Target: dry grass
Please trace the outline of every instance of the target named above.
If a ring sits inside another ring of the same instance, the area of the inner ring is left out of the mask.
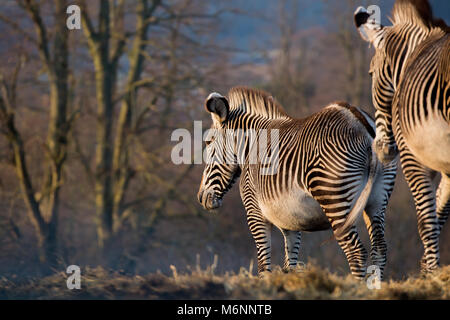
[[[48,277],[31,281],[24,284],[18,284],[7,279],[0,279],[0,299],[7,299],[450,299],[450,266],[443,267],[431,275],[425,277],[419,276],[413,276],[404,281],[395,281],[383,282],[380,290],[369,290],[364,282],[357,281],[350,276],[341,277],[312,265],[308,266],[302,270],[286,274],[278,270],[259,278],[252,275],[247,270],[243,269],[237,274],[215,275],[213,266],[203,270],[196,268],[185,274],[178,274],[176,269],[172,266],[173,276],[167,276],[160,273],[156,273],[143,276],[127,276],[100,268],[85,268],[82,272],[82,288],[78,290],[67,290],[66,285],[67,274],[59,273]]]

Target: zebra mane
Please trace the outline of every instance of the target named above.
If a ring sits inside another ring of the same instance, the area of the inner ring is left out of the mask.
[[[450,55],[444,53],[441,57],[439,64],[439,71],[445,80],[445,81],[450,82]],[[443,52],[449,52],[450,50],[450,39],[447,39],[447,40],[444,45],[444,49]]]
[[[230,90],[228,94],[230,109],[231,111],[238,110],[245,112],[243,113],[260,115],[266,118],[272,119],[285,118],[289,117],[283,108],[271,95],[264,91],[245,87],[235,87]]]
[[[426,29],[430,29],[434,27],[439,27],[444,30],[448,30],[448,27],[442,19],[435,19],[430,5],[428,0],[397,0],[394,5],[391,15],[392,16],[391,20],[394,25],[396,24],[411,23],[419,25]]]

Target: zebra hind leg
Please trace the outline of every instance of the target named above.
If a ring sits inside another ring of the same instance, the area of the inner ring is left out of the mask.
[[[371,245],[370,253],[371,263],[379,267],[381,275],[381,279],[383,279],[384,272],[386,261],[387,247],[384,234],[384,210],[375,212],[376,213],[371,212],[369,208],[364,211],[364,220],[369,234]]]
[[[346,256],[352,275],[358,279],[364,279],[366,272],[367,253],[361,241],[357,231],[355,225],[351,226],[347,231],[343,233],[338,229],[345,221],[350,211],[349,207],[336,206],[335,201],[329,199],[325,197],[317,199],[328,219],[332,227],[335,238]]]
[[[369,234],[371,246],[370,253],[371,263],[379,267],[381,279],[383,278],[386,261],[387,247],[385,237],[385,214],[389,199],[393,190],[395,182],[397,167],[397,161],[394,161],[387,165],[384,165],[382,175],[378,176],[373,186],[372,191],[365,208],[363,216]]]
[[[301,239],[301,232],[297,231],[293,231],[284,229],[280,229],[284,237],[285,247],[285,259],[283,269],[284,272],[288,272],[292,270],[296,267],[298,261]]]
[[[416,210],[419,234],[424,247],[424,253],[421,262],[421,270],[425,273],[431,272],[439,266],[439,235],[440,231],[438,219],[436,212],[436,200],[431,177],[430,176],[430,170],[417,161],[413,155],[409,151],[406,144],[400,143],[400,158],[404,175],[413,196]]]
[[[351,272],[354,277],[361,280],[365,278],[366,273],[366,269],[367,253],[361,241],[355,226],[353,226],[345,233],[341,235],[337,235],[334,228],[333,229],[336,239],[338,243],[344,252],[348,261]]]
[[[450,174],[443,174],[438,188],[436,192],[436,215],[438,222],[438,239],[441,232],[447,220],[450,213]],[[434,269],[439,263],[439,259],[437,265],[433,265],[431,269],[428,266],[427,256],[425,252],[420,262],[422,272],[426,273]]]
[[[440,232],[444,225],[447,220],[450,213],[450,174],[443,174],[438,188],[436,194],[436,199],[437,215],[439,226]]]

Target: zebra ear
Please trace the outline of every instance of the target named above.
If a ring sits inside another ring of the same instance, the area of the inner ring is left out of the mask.
[[[375,43],[376,37],[377,32],[383,28],[380,22],[380,15],[378,6],[369,6],[367,11],[364,7],[358,7],[354,14],[354,21],[355,25],[359,32],[362,38],[366,41],[372,43],[376,48],[379,42]]]
[[[217,120],[221,123],[222,123],[227,120],[227,119],[229,112],[229,104],[227,99],[223,96],[218,93],[215,92],[210,94],[206,100],[205,105],[205,109],[212,114],[213,120],[214,118]]]

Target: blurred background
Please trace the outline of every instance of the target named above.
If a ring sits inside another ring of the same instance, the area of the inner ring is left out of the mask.
[[[130,274],[156,272],[170,273],[171,264],[181,271],[198,263],[202,266],[212,265],[215,254],[218,259],[217,272],[236,271],[256,263],[256,250],[246,223],[245,212],[236,186],[225,198],[223,207],[215,212],[205,212],[197,202],[196,195],[204,165],[174,165],[169,157],[174,144],[170,139],[173,129],[185,128],[192,132],[194,121],[203,120],[204,129],[210,126],[210,118],[203,108],[203,100],[212,90],[225,94],[232,86],[245,85],[268,90],[292,116],[303,117],[319,110],[332,101],[344,100],[373,114],[368,68],[373,51],[360,37],[353,25],[353,12],[358,6],[379,5],[383,24],[387,24],[393,1],[332,0],[245,0],[213,1],[193,0],[59,1],[5,0],[0,10],[0,275],[20,280],[63,270],[70,264],[82,266],[102,266]],[[389,251],[386,276],[398,279],[418,270],[422,250],[412,198],[400,172],[387,214],[386,233]],[[329,231],[304,233],[300,261],[315,263],[339,274],[348,274],[347,261]],[[77,4],[81,9],[81,29],[69,30],[66,26],[68,4]],[[273,264],[282,265],[284,243],[278,229],[273,231]],[[447,224],[441,237],[441,264],[450,264],[450,228]],[[435,15],[450,24],[450,6],[447,0],[431,0]],[[363,224],[360,220],[361,234],[368,248],[368,237]]]

